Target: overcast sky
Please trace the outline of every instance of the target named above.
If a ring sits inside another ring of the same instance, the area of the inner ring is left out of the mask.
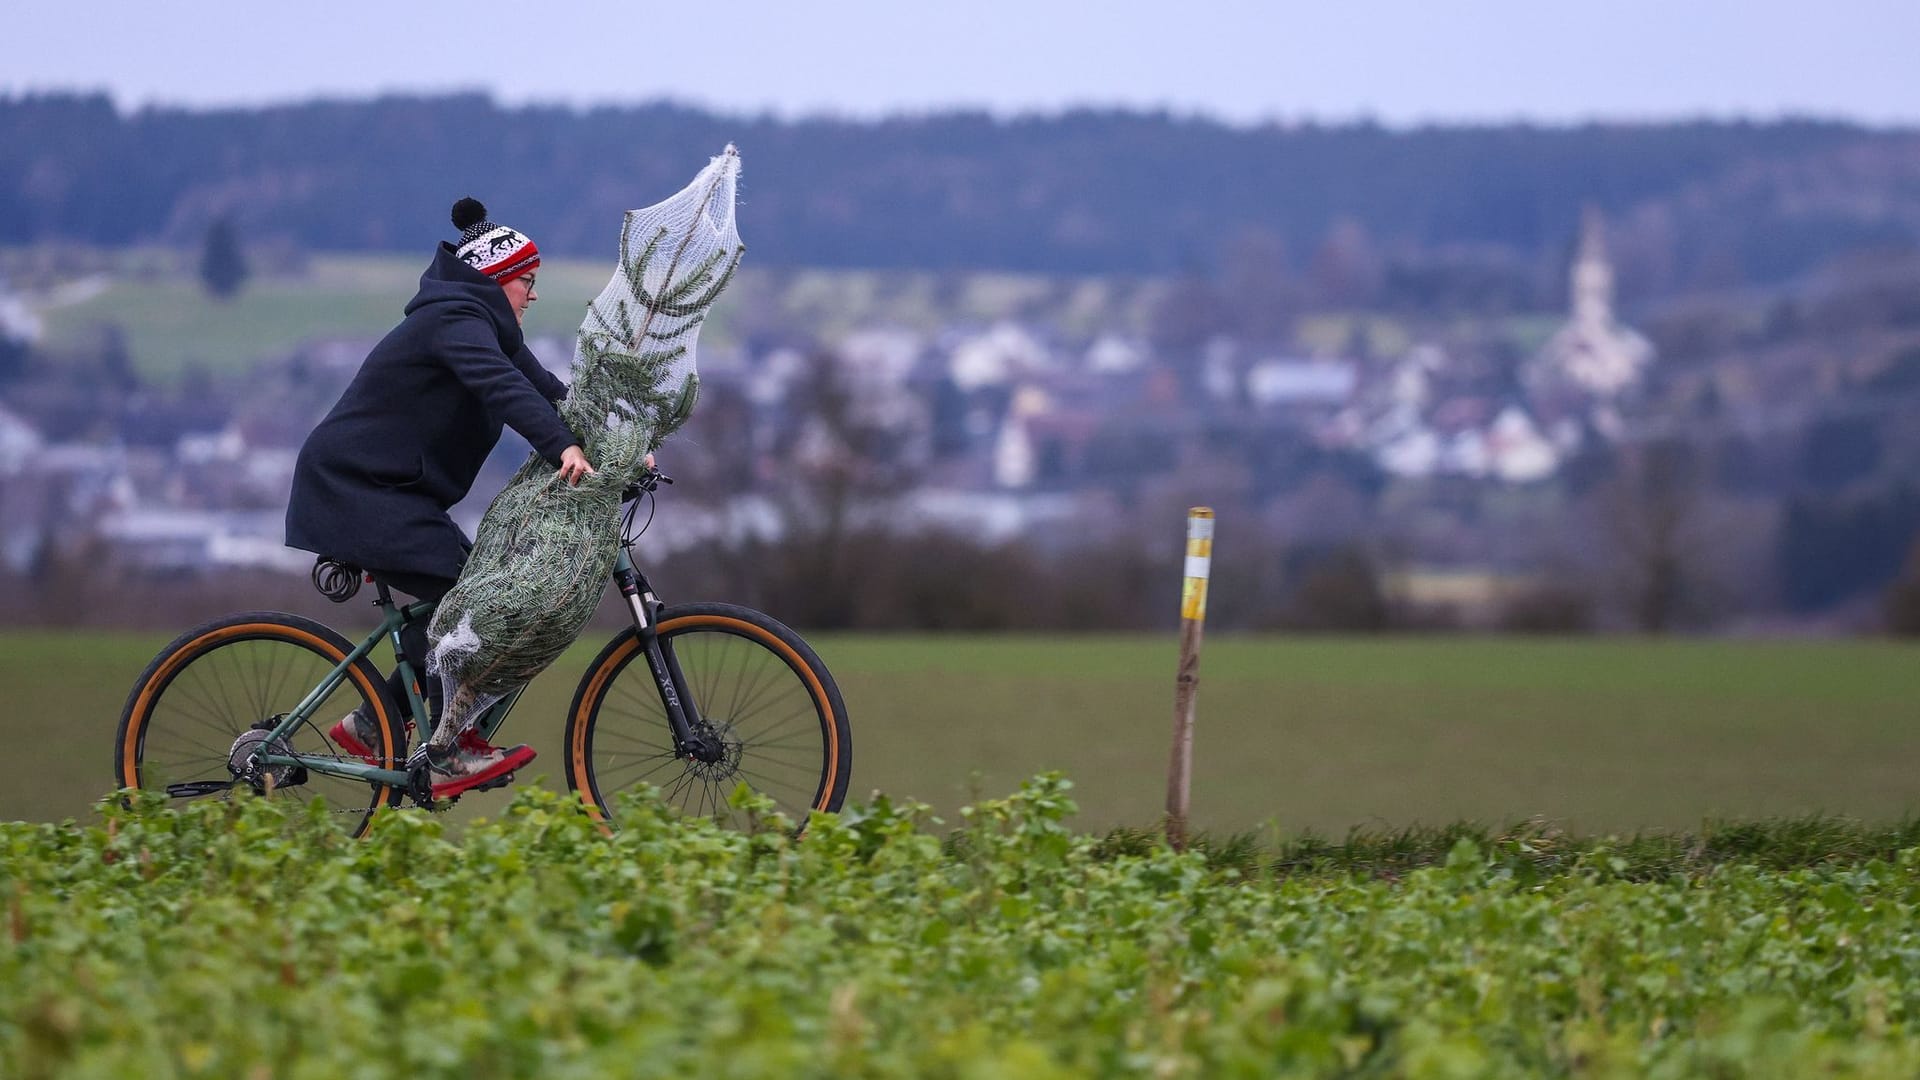
[[[0,93],[50,89],[108,89],[121,104],[246,104],[400,91],[487,90],[503,102],[628,103],[666,98],[737,111],[865,116],[966,106],[1013,114],[1083,105],[1163,106],[1235,121],[1374,118],[1387,123],[1814,115],[1920,125],[1920,0],[1320,0],[1316,3],[1113,0],[731,0],[722,4],[543,0],[439,2],[336,0],[315,4],[80,1],[9,5]]]

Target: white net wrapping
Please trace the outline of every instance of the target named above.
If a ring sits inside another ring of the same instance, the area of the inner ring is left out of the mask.
[[[694,346],[709,307],[731,279],[744,251],[735,224],[735,200],[740,158],[731,144],[685,188],[662,203],[626,213],[621,231],[618,269],[590,306],[578,335],[569,394],[560,412],[598,473],[570,487],[535,453],[489,506],[460,579],[439,605],[430,627],[429,672],[443,680],[446,707],[430,741],[442,750],[487,707],[543,670],[575,640],[598,604],[618,553],[621,493],[641,474],[646,455],[687,418],[699,393]]]

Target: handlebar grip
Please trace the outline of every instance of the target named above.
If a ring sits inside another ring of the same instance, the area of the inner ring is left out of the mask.
[[[626,486],[622,494],[622,502],[627,502],[638,498],[641,493],[654,491],[661,484],[674,484],[673,478],[652,470]]]

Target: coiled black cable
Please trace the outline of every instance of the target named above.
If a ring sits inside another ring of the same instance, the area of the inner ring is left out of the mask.
[[[313,585],[323,596],[336,603],[344,603],[358,593],[363,580],[364,571],[360,568],[322,556],[317,558],[310,575]]]

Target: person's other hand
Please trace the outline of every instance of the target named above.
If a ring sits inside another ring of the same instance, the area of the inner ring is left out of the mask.
[[[650,452],[645,456],[644,462],[645,468],[652,470],[655,466],[655,455]]]
[[[576,444],[568,447],[562,453],[560,466],[556,474],[570,485],[577,485],[582,478],[597,474],[596,470],[590,465],[581,447]]]

